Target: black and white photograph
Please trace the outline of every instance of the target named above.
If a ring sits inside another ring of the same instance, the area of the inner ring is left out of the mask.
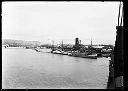
[[[123,47],[123,21],[124,17],[123,2],[121,1],[55,1],[57,2],[51,1],[2,1],[2,14],[1,12],[2,19],[2,68],[2,89],[124,89],[123,78],[123,68],[124,64]]]

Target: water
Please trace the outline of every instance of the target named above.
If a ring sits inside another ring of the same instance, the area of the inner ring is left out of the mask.
[[[86,58],[71,57],[71,56],[55,54],[47,53],[45,51],[39,52],[29,49],[17,48],[2,48],[2,88],[5,89],[10,89],[8,88],[15,89],[32,89],[55,88],[60,88],[64,89],[69,88],[91,89],[103,89],[107,87],[108,75],[108,63],[109,63],[107,58],[90,59]]]

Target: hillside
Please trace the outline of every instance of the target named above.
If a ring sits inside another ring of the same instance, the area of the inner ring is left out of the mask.
[[[16,47],[21,46],[39,46],[40,44],[40,42],[36,41],[30,41],[18,40],[6,39],[2,39],[2,45],[6,45],[6,44],[10,46]]]

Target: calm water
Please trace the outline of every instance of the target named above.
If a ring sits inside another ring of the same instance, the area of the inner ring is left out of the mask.
[[[106,58],[91,59],[74,57],[69,56],[65,55],[54,54],[48,53],[45,52],[46,49],[45,48],[43,52],[37,52],[33,50],[29,49],[17,48],[2,48],[2,86],[3,90],[4,88],[8,89],[9,88],[13,89],[18,88],[18,89],[23,88],[28,89],[32,89],[37,88],[35,89],[49,88],[77,88],[94,89],[98,88],[99,89],[105,88],[107,87],[108,73],[108,59]]]

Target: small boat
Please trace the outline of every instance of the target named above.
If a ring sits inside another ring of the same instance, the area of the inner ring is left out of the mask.
[[[56,50],[51,53],[55,54],[61,54],[61,52],[57,50]]]
[[[96,54],[92,54],[90,55],[87,56],[93,57],[98,55]]]
[[[102,54],[101,53],[97,53],[97,57],[102,57]]]
[[[97,59],[97,56],[85,56],[82,58],[86,58]]]
[[[85,58],[88,58],[97,59],[97,54],[93,54],[85,56]]]
[[[37,48],[33,49],[38,52],[39,52],[41,51]]]
[[[107,54],[102,54],[102,56],[108,58],[106,57],[110,57],[110,54],[106,53]]]
[[[62,51],[61,54],[64,55],[68,55],[68,52]]]
[[[68,53],[69,56],[72,56],[72,53]]]
[[[26,49],[30,49],[30,47],[25,47]]]

